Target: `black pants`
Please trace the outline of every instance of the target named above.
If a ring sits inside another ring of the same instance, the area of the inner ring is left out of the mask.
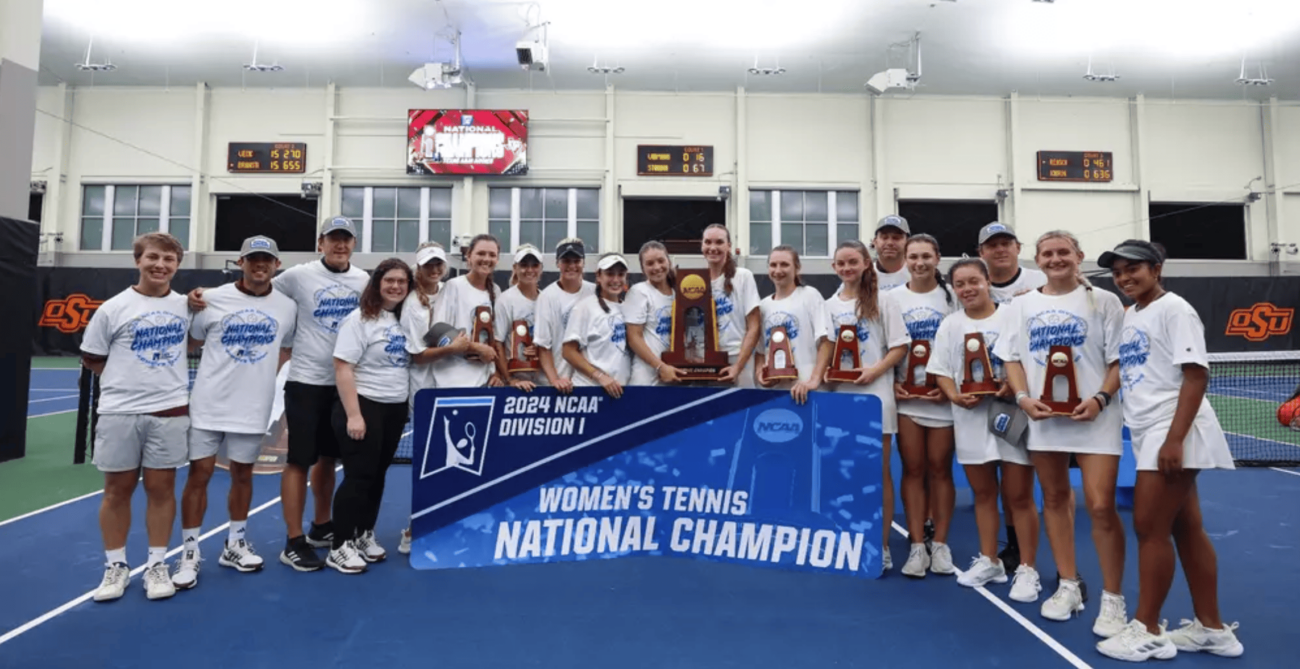
[[[408,417],[408,404],[404,402],[393,404],[375,402],[363,396],[358,396],[359,407],[366,426],[364,439],[354,441],[347,433],[347,416],[341,402],[336,402],[332,411],[332,422],[339,445],[344,472],[344,478],[334,498],[333,512],[334,532],[334,547],[338,548],[361,533],[375,528],[384,492],[386,473],[393,459]]]

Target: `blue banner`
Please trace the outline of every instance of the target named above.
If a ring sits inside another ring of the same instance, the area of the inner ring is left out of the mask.
[[[731,389],[630,387],[616,400],[599,388],[579,388],[567,396],[545,387],[527,394],[514,389],[443,389],[419,391],[415,401],[411,564],[422,570],[643,556],[673,556],[801,571],[878,577],[881,570],[881,403],[871,395],[814,392],[803,406],[792,402],[788,392]]]

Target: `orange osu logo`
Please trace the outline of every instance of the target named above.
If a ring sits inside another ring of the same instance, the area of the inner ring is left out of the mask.
[[[65,334],[73,334],[82,330],[87,326],[95,310],[103,304],[103,300],[94,300],[83,294],[77,293],[62,299],[52,299],[46,302],[39,324],[43,327],[52,327]]]
[[[1231,311],[1225,332],[1226,336],[1240,336],[1252,342],[1263,341],[1275,335],[1282,336],[1290,332],[1294,318],[1294,308],[1280,308],[1270,303],[1258,303],[1249,308]]]

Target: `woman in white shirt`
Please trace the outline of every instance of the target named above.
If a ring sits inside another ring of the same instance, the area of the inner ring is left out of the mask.
[[[583,279],[585,260],[585,244],[577,237],[562,239],[557,245],[555,255],[560,274],[559,279],[541,291],[536,303],[536,337],[534,342],[538,349],[539,361],[547,384],[564,394],[571,392],[573,385],[573,369],[562,354],[562,345],[573,308],[580,300],[595,294],[596,285]]]
[[[881,405],[883,507],[882,528],[882,566],[885,571],[892,569],[889,541],[892,530],[895,497],[891,466],[892,436],[898,431],[893,385],[894,368],[904,356],[908,341],[906,329],[896,305],[892,300],[883,299],[877,287],[875,270],[867,247],[858,240],[842,241],[837,247],[833,259],[834,270],[842,283],[840,290],[825,301],[824,316],[827,320],[827,337],[833,341],[839,338],[842,326],[849,326],[855,333],[860,375],[853,382],[838,382],[828,377],[824,380],[833,391],[857,394],[871,394],[880,399]],[[841,360],[831,360],[830,364],[841,367]],[[824,345],[833,350],[834,345],[829,342]]]
[[[933,356],[928,367],[953,405],[956,460],[962,464],[973,493],[980,551],[970,568],[957,578],[960,585],[977,588],[990,582],[1001,583],[1007,580],[1006,567],[997,554],[999,522],[999,464],[1001,468],[1004,505],[1008,512],[1008,520],[1025,539],[1010,596],[1017,601],[1036,601],[1040,584],[1034,567],[1039,529],[1037,513],[1033,498],[1033,469],[1023,442],[1010,443],[990,430],[990,411],[1002,408],[1010,416],[1010,406],[996,403],[993,397],[1011,397],[1010,387],[1006,383],[1003,363],[991,350],[993,344],[1005,334],[1007,309],[998,306],[991,294],[991,280],[987,266],[980,259],[962,259],[953,264],[947,277],[964,309],[945,317],[935,339]],[[982,351],[987,355],[990,369],[981,362],[967,370],[967,354]],[[966,386],[968,375],[971,383],[988,383],[983,387]],[[979,335],[979,339],[966,339],[970,335]]]
[[[468,272],[447,282],[433,316],[434,324],[443,323],[461,331],[448,345],[434,347],[433,375],[438,388],[468,388],[505,385],[503,381],[496,373],[496,359],[500,354],[493,330],[493,309],[498,289],[494,281],[494,273],[498,260],[499,244],[493,235],[481,234],[474,237],[468,247]],[[487,328],[483,336],[475,337],[476,325]]]
[[[895,387],[899,418],[899,448],[903,463],[902,495],[911,543],[909,557],[902,569],[903,575],[922,579],[928,571],[944,575],[956,573],[946,540],[955,504],[955,488],[952,477],[952,461],[954,448],[952,408],[924,364],[912,366],[909,354],[897,370]],[[911,277],[906,284],[888,293],[886,298],[896,303],[908,332],[910,353],[929,351],[933,356],[933,343],[943,318],[957,309],[954,299],[938,268],[940,253],[938,242],[930,235],[919,234],[909,237],[903,256]],[[933,519],[934,540],[929,553],[924,543],[926,519]]]
[[[535,322],[536,304],[540,292],[539,286],[542,264],[541,252],[532,244],[523,244],[516,249],[509,288],[495,301],[495,337],[505,355],[498,358],[497,374],[513,387],[530,392],[540,383],[545,383],[545,375],[539,371],[511,373],[508,366],[521,353],[524,359],[532,361],[534,367],[539,367],[536,343],[525,346],[520,353],[511,349],[512,334],[516,322],[522,322],[526,328],[530,341],[535,341],[536,331]]]
[[[366,571],[367,564],[384,560],[387,555],[375,538],[374,530],[383,496],[386,476],[408,418],[408,371],[409,355],[400,319],[402,306],[415,279],[407,262],[391,258],[380,263],[360,297],[358,308],[346,316],[340,324],[334,351],[334,365],[339,397],[332,410],[332,422],[340,447],[345,476],[334,499],[334,537],[326,564],[342,573],[353,574]]]
[[[719,382],[745,388],[753,388],[752,356],[759,339],[761,323],[758,306],[760,300],[753,274],[750,270],[737,267],[732,251],[730,235],[726,227],[720,224],[711,224],[705,230],[702,241],[702,253],[707,261],[715,306],[715,317],[720,349],[728,353],[730,365],[719,375]]]
[[[831,351],[823,346],[826,342],[828,329],[824,298],[815,288],[803,284],[800,277],[801,264],[797,251],[789,245],[780,245],[771,250],[768,261],[769,275],[775,286],[775,293],[760,301],[760,313],[762,328],[760,339],[761,345],[754,358],[755,384],[765,388],[788,388],[797,404],[806,401],[808,392],[817,390]],[[766,376],[767,354],[774,342],[787,344],[784,351],[779,351],[780,356],[789,350],[794,360],[781,361],[780,366],[792,365],[797,373],[797,379],[781,380],[769,380]],[[782,341],[777,341],[776,335],[780,335]],[[778,327],[784,330],[774,332]]]
[[[1042,234],[1036,245],[1036,262],[1048,277],[1047,285],[1015,298],[1008,307],[1008,332],[995,343],[994,351],[1005,363],[1009,383],[1016,392],[1017,402],[1030,418],[1027,444],[1043,494],[1043,520],[1060,579],[1056,592],[1040,606],[1042,617],[1063,622],[1084,608],[1086,602],[1075,560],[1074,526],[1069,467],[1071,453],[1077,457],[1104,583],[1100,610],[1092,631],[1103,638],[1119,633],[1126,624],[1125,602],[1120,592],[1123,573],[1125,542],[1122,524],[1115,508],[1116,482],[1122,446],[1122,413],[1120,407],[1111,405],[1119,386],[1119,357],[1123,312],[1119,298],[1110,292],[1094,290],[1078,271],[1083,254],[1076,238],[1065,230]],[[1071,373],[1075,381],[1075,399],[1064,387]],[[1043,398],[1068,403],[1053,411]],[[1081,400],[1073,409],[1067,409],[1070,399]],[[1050,364],[1054,383],[1047,387]]]
[[[629,345],[634,354],[632,369],[629,385],[650,386],[677,382],[678,369],[661,361],[660,355],[670,347],[670,343],[676,282],[670,257],[665,246],[657,241],[647,241],[639,250],[639,261],[646,280],[631,287],[623,306]]]
[[[607,253],[600,258],[597,264],[597,294],[584,299],[574,307],[564,338],[563,356],[578,374],[573,377],[575,386],[602,386],[611,397],[621,398],[623,386],[627,385],[631,374],[631,360],[628,349],[622,302],[626,288],[627,264],[621,254]]]
[[[1245,650],[1233,632],[1237,625],[1224,625],[1218,606],[1216,553],[1204,529],[1196,480],[1203,469],[1234,469],[1233,459],[1217,416],[1205,396],[1209,379],[1204,327],[1196,311],[1182,297],[1161,288],[1162,254],[1151,242],[1129,239],[1099,258],[1098,265],[1109,269],[1117,287],[1136,304],[1124,314],[1119,356],[1124,418],[1130,429],[1138,472],[1133,505],[1133,524],[1139,543],[1139,600],[1134,618],[1122,632],[1097,644],[1100,653],[1126,661],[1173,658],[1178,651],[1207,652],[1226,657],[1240,656]],[[1159,618],[1175,572],[1174,543],[1192,596],[1194,620],[1167,635]]]

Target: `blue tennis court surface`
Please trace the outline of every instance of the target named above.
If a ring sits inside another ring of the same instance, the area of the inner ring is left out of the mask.
[[[77,411],[78,389],[77,383],[80,369],[32,369],[28,407],[28,417],[31,417]]]

